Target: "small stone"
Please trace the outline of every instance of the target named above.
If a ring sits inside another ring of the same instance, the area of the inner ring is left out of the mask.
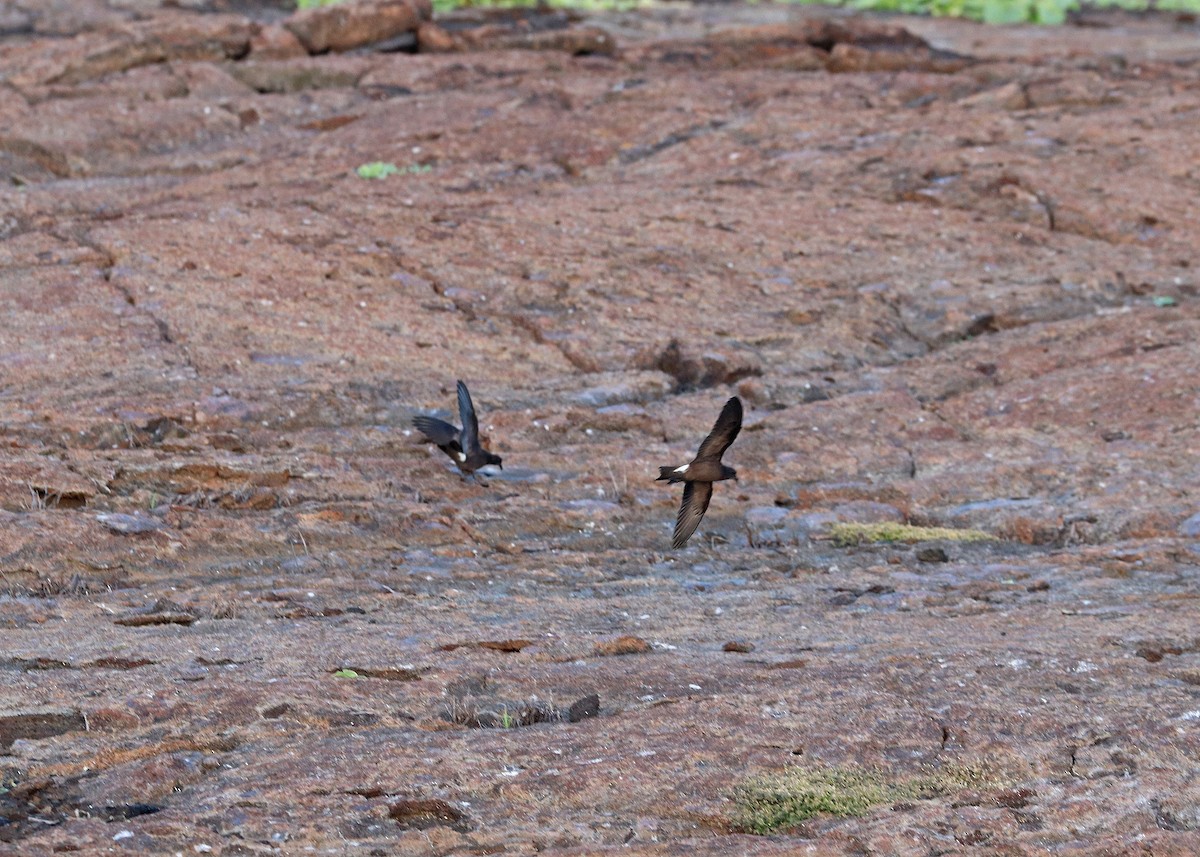
[[[916,554],[918,561],[926,563],[944,563],[949,561],[949,556],[943,548],[935,546],[929,546],[917,549]]]
[[[959,100],[959,105],[986,110],[1020,110],[1027,109],[1030,104],[1023,85],[1019,82],[1013,81],[997,87],[990,88]]]
[[[114,624],[127,627],[143,627],[157,625],[177,624],[186,626],[194,623],[198,617],[184,608],[166,599],[160,599],[148,607],[128,613],[113,620]]]
[[[439,799],[403,799],[388,807],[388,816],[403,830],[427,830],[441,826],[447,826],[461,830],[468,830],[471,826],[469,820],[463,812],[446,801]]]
[[[1070,106],[1096,106],[1117,103],[1119,99],[1109,81],[1100,75],[1092,74],[1054,76],[1028,82],[1024,87],[1029,107],[1036,108],[1065,105]]]
[[[344,51],[393,39],[405,32],[416,32],[422,20],[429,20],[432,10],[429,0],[360,0],[359,2],[321,6],[298,11],[283,23],[310,54]]]
[[[1200,538],[1200,513],[1196,513],[1185,520],[1178,526],[1178,532],[1183,536],[1187,538]]]
[[[459,49],[459,44],[452,35],[443,28],[431,21],[424,21],[418,26],[417,33],[418,53],[445,53]]]
[[[880,49],[870,48],[859,44],[839,43],[833,46],[826,65],[828,71],[837,73],[899,71],[950,73],[961,70],[968,62],[967,58],[933,50],[922,44],[888,45]]]
[[[297,36],[285,27],[277,24],[269,24],[263,26],[250,40],[250,58],[256,60],[274,60],[289,59],[301,56],[306,56],[307,52]]]
[[[139,514],[107,513],[101,513],[96,516],[97,520],[108,528],[112,532],[123,535],[135,535],[153,532],[161,529],[165,526],[162,521]]]
[[[241,62],[228,66],[230,74],[255,91],[262,93],[290,93],[312,90],[353,87],[366,72],[367,64],[363,58],[347,57],[336,60],[325,58],[319,60],[303,57],[287,61]],[[201,401],[200,406],[201,413],[213,413],[212,407],[223,408],[214,412],[229,415],[232,410],[243,407],[249,412],[249,406],[228,397]],[[282,359],[272,355],[256,355],[257,362],[269,362],[273,359]]]
[[[742,349],[732,342],[726,344],[727,351],[711,350],[698,355],[678,340],[674,339],[653,359],[652,367],[670,375],[680,389],[690,389],[705,388],[737,382],[748,377],[763,375],[762,363],[757,357]]]
[[[773,663],[767,665],[767,669],[775,670],[794,669],[803,669],[807,667],[808,663],[806,659],[792,659]]]
[[[755,651],[755,646],[751,643],[739,640],[726,642],[723,647],[723,651],[733,653],[749,653]]]
[[[185,93],[190,97],[208,99],[229,105],[234,100],[251,94],[250,88],[232,76],[220,66],[210,63],[180,63],[174,73],[186,83]],[[186,438],[190,433],[183,425],[168,417],[163,416],[149,421],[138,429],[144,432],[149,443],[157,445]]]
[[[114,624],[127,627],[146,627],[156,625],[174,624],[187,626],[193,624],[197,617],[189,613],[153,613],[151,614],[132,614],[113,620]]]
[[[648,653],[652,650],[650,644],[642,638],[631,635],[626,635],[615,639],[596,644],[592,653],[597,656],[610,656]]]
[[[738,384],[737,389],[738,395],[752,405],[761,407],[769,403],[770,399],[770,395],[767,389],[760,380],[753,378],[748,378],[743,380]]]

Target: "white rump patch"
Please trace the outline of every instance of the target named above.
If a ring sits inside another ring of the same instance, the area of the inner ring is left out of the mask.
[[[467,459],[466,453],[461,452],[457,453],[457,458],[460,463],[464,463]]]
[[[676,468],[673,472],[676,473],[685,473],[690,465],[686,464]]]

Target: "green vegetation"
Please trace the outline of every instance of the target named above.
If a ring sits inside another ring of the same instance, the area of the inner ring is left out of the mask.
[[[337,678],[359,678],[359,673],[352,669],[344,668],[333,672],[333,676]]]
[[[1064,22],[1068,12],[1079,8],[1078,0],[850,0],[852,8],[968,18],[994,24],[1032,23],[1051,24],[1060,24]]]
[[[394,164],[385,162],[373,162],[361,165],[356,170],[357,175],[362,178],[369,179],[384,179],[389,176],[400,172],[399,168]]]
[[[848,547],[866,543],[887,542],[911,543],[934,540],[945,540],[969,542],[991,540],[995,537],[983,531],[972,529],[957,529],[938,527],[922,527],[890,522],[868,524],[858,523],[839,523],[831,527],[830,534],[834,544],[839,547]]]
[[[797,767],[779,773],[755,777],[735,789],[733,796],[736,807],[735,822],[740,829],[750,833],[763,834],[794,827],[805,820],[821,815],[848,817],[863,815],[874,807],[899,801],[931,798],[970,788],[990,788],[1004,785],[1003,778],[982,768],[951,766],[919,775],[897,778],[879,770],[830,766],[826,767]]]
[[[343,0],[297,0],[296,4],[298,9],[307,9],[331,5],[335,5]]]
[[[416,164],[401,168],[392,163],[386,162],[372,162],[359,166],[355,171],[358,176],[365,179],[384,179],[391,175],[402,174],[418,174],[427,173],[432,170],[432,166],[425,164]]]

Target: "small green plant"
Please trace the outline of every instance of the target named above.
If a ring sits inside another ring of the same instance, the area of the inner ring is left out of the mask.
[[[1166,295],[1159,295],[1152,298],[1153,306],[1160,308],[1172,307],[1176,305],[1177,301],[1174,297]]]
[[[352,669],[347,668],[343,668],[333,672],[333,676],[336,678],[358,678],[360,677],[358,672]]]
[[[342,0],[297,0],[296,5],[299,10],[308,9],[332,5],[342,2]]]
[[[401,171],[395,164],[386,162],[377,162],[362,164],[356,170],[357,175],[361,178],[368,179],[384,179]]]
[[[916,543],[921,541],[942,540],[969,542],[992,540],[993,536],[980,530],[937,527],[922,527],[890,522],[881,523],[844,523],[834,524],[830,530],[830,536],[835,546],[846,547],[867,543],[886,542]]]
[[[360,178],[369,179],[384,179],[391,175],[402,174],[420,174],[427,173],[432,170],[432,166],[427,164],[415,164],[401,168],[392,163],[386,162],[371,162],[358,167],[355,172]]]
[[[508,711],[506,705],[502,709],[500,716],[500,724],[502,728],[507,729],[513,728],[516,726],[516,722],[512,715]]]
[[[850,817],[863,815],[874,807],[898,801],[933,798],[969,788],[990,788],[1002,786],[1006,779],[984,767],[949,766],[920,775],[896,777],[882,771],[855,767],[826,766],[822,767],[795,767],[782,772],[752,778],[734,790],[735,822],[740,829],[750,833],[765,834],[778,830],[792,828],[804,821],[817,816]]]

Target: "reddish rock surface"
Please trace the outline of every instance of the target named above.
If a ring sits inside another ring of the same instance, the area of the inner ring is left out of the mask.
[[[1197,431],[1200,51],[1191,19],[1105,15],[1051,30],[784,8],[683,7],[578,20],[560,13],[462,14],[406,43],[447,52],[297,55],[281,5],[94,2],[5,5],[1,226],[0,665],[0,853],[429,854],[1191,854],[1200,850]],[[738,786],[796,765],[865,766],[895,779],[950,767],[986,770],[982,785],[758,837],[739,829]],[[668,551],[678,494],[653,483],[657,466],[687,457],[733,392],[747,402],[744,430],[726,457],[740,479],[720,491],[686,551]],[[506,468],[473,485],[408,428],[414,413],[451,414],[455,378],[470,383],[486,440]],[[840,520],[983,528],[995,541],[837,548],[827,533]],[[356,167],[381,160],[399,169],[383,181],[358,178]]]

